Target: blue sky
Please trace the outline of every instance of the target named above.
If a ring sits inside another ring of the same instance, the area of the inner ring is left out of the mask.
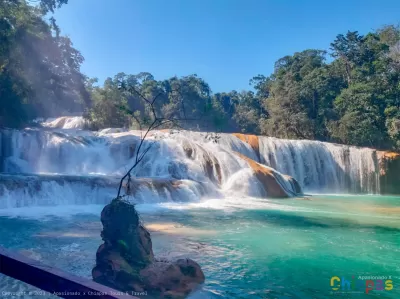
[[[337,0],[333,1],[315,0],[147,0],[70,0],[55,15],[63,33],[70,36],[75,46],[86,58],[81,70],[89,76],[99,78],[101,82],[106,78],[120,72],[133,74],[143,71],[151,72],[157,79],[165,79],[175,75],[180,76],[196,73],[207,81],[214,92],[249,89],[249,79],[258,74],[269,75],[273,69],[274,62],[281,57],[309,48],[327,49],[337,34],[353,30],[365,33],[386,24],[400,24],[400,0]]]

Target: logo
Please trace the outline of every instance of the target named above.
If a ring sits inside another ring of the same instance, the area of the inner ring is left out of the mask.
[[[390,276],[357,276],[359,277],[352,276],[351,280],[345,277],[333,276],[330,280],[330,285],[331,289],[335,292],[364,292],[368,294],[373,291],[389,291],[393,289],[393,281]]]

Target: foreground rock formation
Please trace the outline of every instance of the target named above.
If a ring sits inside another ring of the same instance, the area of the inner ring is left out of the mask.
[[[140,223],[139,218],[134,206],[128,202],[120,199],[115,199],[104,208],[101,214],[103,229],[101,235],[104,242],[98,249],[96,256],[96,265],[92,271],[94,281],[122,291],[132,292],[145,292],[149,295],[164,298],[183,298],[196,288],[200,284],[204,282],[205,278],[203,272],[198,264],[190,259],[181,259],[174,261],[157,260],[154,256],[150,234]]]

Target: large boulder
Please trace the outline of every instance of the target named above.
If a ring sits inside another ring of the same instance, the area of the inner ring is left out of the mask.
[[[103,229],[101,235],[104,242],[98,249],[96,256],[96,265],[92,271],[93,279],[97,282],[122,291],[133,292],[141,292],[145,291],[154,296],[166,298],[183,298],[196,288],[200,284],[204,282],[205,278],[200,266],[194,261],[190,259],[181,259],[174,261],[163,260],[165,261],[156,260],[153,253],[150,233],[141,225],[137,211],[131,203],[121,199],[115,199],[104,208],[101,214]]]

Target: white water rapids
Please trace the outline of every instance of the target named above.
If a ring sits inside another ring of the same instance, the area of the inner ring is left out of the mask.
[[[284,174],[294,177],[299,183],[305,192],[334,193],[379,193],[379,169],[375,150],[313,141],[286,140],[269,137],[259,137],[259,152],[255,152],[249,144],[230,134],[203,133],[184,131],[154,132],[144,143],[143,149],[152,146],[140,165],[133,172],[133,176],[145,181],[137,184],[137,190],[133,196],[137,202],[178,201],[194,201],[204,197],[213,198],[232,196],[245,196],[262,197],[266,195],[252,168],[234,152],[239,153],[275,169],[278,181],[289,194],[295,192],[293,187]],[[87,131],[80,129],[85,123],[81,117],[64,117],[45,122],[46,128],[36,128],[21,130],[3,129],[0,133],[0,178],[0,208],[40,205],[105,203],[115,195],[118,180],[134,162],[134,155],[140,140],[140,132],[117,129],[108,129],[97,132]],[[188,150],[192,156],[188,158]]]

